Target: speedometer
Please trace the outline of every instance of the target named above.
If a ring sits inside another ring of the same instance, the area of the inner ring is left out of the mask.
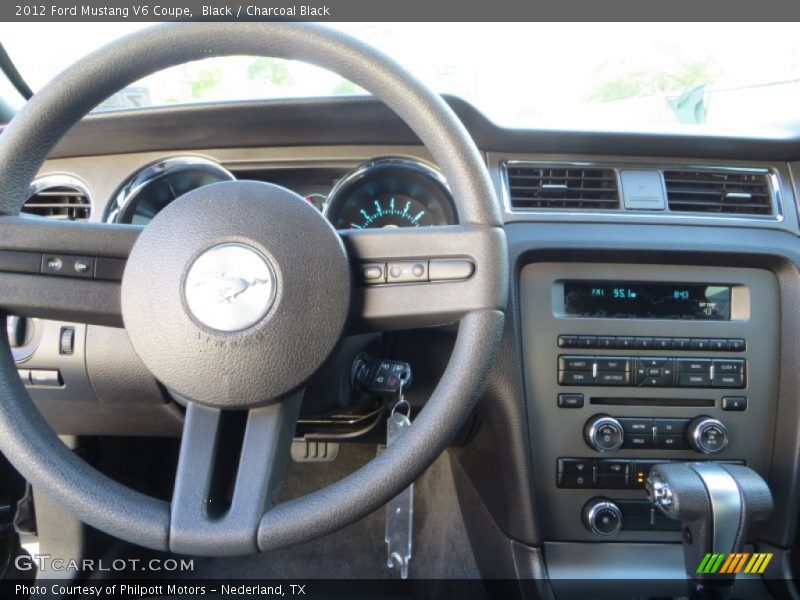
[[[419,227],[451,224],[455,222],[455,214],[451,196],[443,177],[434,169],[422,163],[406,159],[386,158],[373,161],[361,167],[341,180],[331,192],[325,206],[325,214],[336,229],[359,229],[374,228]]]

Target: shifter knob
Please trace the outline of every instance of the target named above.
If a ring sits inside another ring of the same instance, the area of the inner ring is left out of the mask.
[[[698,584],[731,585],[736,574],[697,573],[703,559],[707,553],[724,554],[739,552],[744,544],[749,526],[754,522],[766,520],[773,508],[771,493],[765,481],[752,469],[739,465],[707,462],[658,464],[651,468],[646,485],[648,494],[655,505],[667,516],[681,522],[686,573]]]

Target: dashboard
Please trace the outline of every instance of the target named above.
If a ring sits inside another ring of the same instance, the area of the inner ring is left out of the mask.
[[[459,490],[468,525],[483,536],[500,536],[509,550],[478,558],[501,579],[545,568],[553,580],[570,580],[579,556],[581,577],[607,579],[640,566],[652,551],[683,575],[679,532],[650,512],[642,486],[648,467],[661,462],[709,460],[745,463],[769,481],[777,509],[753,543],[791,548],[800,504],[800,372],[795,366],[800,347],[800,228],[797,183],[800,178],[800,147],[797,141],[503,130],[489,123],[472,107],[450,100],[482,151],[502,205],[512,288],[501,349],[472,423],[451,454],[470,484]],[[449,189],[429,155],[393,115],[373,102],[360,100],[213,107],[89,118],[71,133],[44,167],[28,208],[37,214],[142,225],[185,191],[231,179],[247,179],[285,186],[321,211],[336,229],[442,226],[459,222]],[[179,436],[182,416],[144,368],[121,329],[42,321],[30,332],[15,326],[17,365],[37,406],[60,434]],[[453,332],[445,328],[411,333],[394,346],[420,368],[411,392],[424,402],[426,380],[438,377],[435,365],[452,352]],[[367,406],[357,417],[338,408],[327,427],[345,427],[349,418],[368,431],[374,416]],[[64,203],[63,213],[52,214],[54,194]],[[599,505],[613,518],[596,523]],[[326,394],[332,387],[327,379],[316,386]]]
[[[144,166],[131,175],[122,183],[105,212],[105,221],[146,226],[156,214],[179,196],[204,186],[239,179],[253,179],[286,187],[322,212],[337,229],[361,229],[438,226],[457,223],[454,208],[447,184],[440,172],[425,162],[409,158],[385,157],[372,159],[350,171],[338,169],[323,170],[303,169],[283,171],[275,169],[260,170],[252,168],[240,170],[236,174],[211,158],[190,155],[169,157]]]

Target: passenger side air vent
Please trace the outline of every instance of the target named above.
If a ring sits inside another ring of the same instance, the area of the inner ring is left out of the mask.
[[[692,212],[752,215],[773,215],[774,211],[771,189],[767,172],[735,171],[668,170],[663,172],[669,208],[673,212]]]
[[[78,179],[64,175],[54,175],[38,178],[31,184],[30,195],[22,209],[22,213],[43,217],[75,221],[85,221],[89,219],[91,212],[91,203],[88,192],[84,184]]]
[[[620,205],[618,185],[616,173],[613,169],[581,166],[541,165],[533,163],[506,163],[506,171],[509,203],[512,210],[549,209],[577,209],[581,210],[602,209],[618,209]]]

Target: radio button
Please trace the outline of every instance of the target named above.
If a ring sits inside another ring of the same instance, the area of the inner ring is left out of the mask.
[[[627,372],[630,371],[630,361],[627,357],[621,358],[604,358],[598,357],[594,359],[598,371],[604,372],[619,371]]]
[[[744,379],[742,374],[715,374],[712,383],[713,387],[726,388],[744,388]]]
[[[710,368],[713,362],[709,359],[677,359],[677,370],[679,374],[705,374],[710,375]]]
[[[672,350],[691,350],[691,340],[688,338],[672,338]]]
[[[599,385],[622,386],[628,386],[630,381],[628,372],[598,372],[595,381]]]
[[[618,420],[612,417],[605,415],[596,415],[587,421],[584,427],[584,437],[588,446],[597,451],[602,452],[617,450],[622,444],[625,438],[624,430]]]
[[[669,359],[666,357],[648,357],[646,358],[641,358],[640,360],[646,367],[657,368],[663,367]]]
[[[590,356],[559,356],[558,367],[559,371],[592,371],[594,362],[594,357]]]
[[[629,434],[645,434],[652,435],[653,429],[653,418],[617,418],[622,425],[625,432]]]
[[[635,348],[635,338],[631,337],[616,337],[616,349],[624,349],[629,350]]]
[[[666,387],[667,385],[666,381],[662,378],[658,377],[647,377],[638,385],[641,387]]]
[[[715,374],[740,374],[744,372],[744,360],[740,359],[736,359],[722,360],[718,359],[713,361]]]
[[[728,339],[728,351],[741,352],[746,351],[746,342],[744,339],[740,339]]]
[[[558,383],[561,385],[587,385],[594,382],[591,372],[581,371],[560,371],[558,374]]]
[[[580,393],[564,393],[558,394],[557,401],[558,408],[563,408],[578,409],[584,407],[584,396]]]
[[[653,338],[641,337],[636,337],[635,340],[635,345],[636,349],[640,349],[647,350],[652,349],[654,342]]]
[[[670,350],[672,347],[672,338],[655,338],[653,344],[653,350]]]
[[[597,348],[604,349],[616,349],[616,337],[610,336],[597,337]]]
[[[559,348],[573,348],[578,347],[578,336],[572,335],[559,335],[557,340]]]
[[[692,338],[690,344],[692,350],[706,351],[710,350],[711,345],[710,340],[706,339],[696,338]]]
[[[654,424],[656,435],[683,435],[690,419],[670,418],[654,418]]]
[[[683,435],[656,435],[655,440],[655,448],[659,449],[674,450],[683,450],[688,449],[688,445]]]
[[[679,387],[711,387],[711,378],[709,374],[690,373],[679,374]]]
[[[648,435],[629,435],[625,436],[624,445],[625,448],[634,449],[650,449],[654,448],[653,435],[651,431]]]
[[[726,351],[728,344],[726,339],[710,339],[710,345],[711,349],[715,351]]]
[[[721,405],[722,411],[743,411],[747,409],[747,398],[742,396],[728,396],[722,398]]]
[[[579,336],[578,341],[578,347],[583,348],[595,348],[597,344],[597,338],[594,336]]]

